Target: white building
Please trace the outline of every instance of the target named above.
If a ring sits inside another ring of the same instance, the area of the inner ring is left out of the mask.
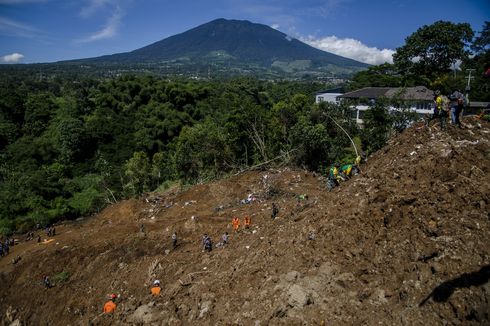
[[[423,86],[419,86],[415,87],[400,88],[382,87],[368,87],[343,94],[338,96],[337,99],[341,101],[348,101],[352,103],[351,108],[353,109],[352,114],[358,124],[362,124],[364,112],[370,108],[375,103],[378,98],[384,98],[389,102],[389,111],[397,111],[402,107],[410,109],[418,113],[421,117],[427,114],[431,114],[433,111],[434,92]]]
[[[338,104],[339,102],[338,98],[339,96],[344,94],[344,92],[343,88],[333,88],[335,89],[331,89],[322,91],[316,93],[315,102],[318,103],[325,102]]]

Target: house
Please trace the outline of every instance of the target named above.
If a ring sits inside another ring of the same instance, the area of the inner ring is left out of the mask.
[[[390,111],[397,111],[402,107],[410,109],[416,112],[421,116],[432,113],[433,107],[434,92],[423,86],[419,86],[415,87],[400,88],[384,87],[367,87],[337,96],[340,101],[349,101],[352,105],[352,116],[358,124],[362,124],[365,111],[369,109],[379,98],[385,98],[388,102]]]
[[[345,91],[342,87],[338,87],[340,88],[335,88],[322,91],[316,93],[315,96],[315,103],[327,102],[332,103],[338,104],[339,103],[338,96],[343,95]]]

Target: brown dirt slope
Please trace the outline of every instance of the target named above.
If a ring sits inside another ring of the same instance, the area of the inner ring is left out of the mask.
[[[419,325],[490,324],[490,209],[490,124],[468,120],[466,130],[451,128],[446,132],[414,126],[391,140],[388,146],[371,156],[362,167],[362,174],[351,179],[329,193],[325,191],[325,178],[301,170],[285,169],[247,172],[221,181],[195,186],[185,191],[174,191],[121,202],[109,207],[96,217],[59,226],[53,241],[40,243],[19,241],[8,257],[0,259],[0,324],[49,325],[125,324],[184,325]],[[209,253],[201,252],[202,233],[209,233],[216,243],[224,231],[230,232],[230,243]],[[252,216],[252,228],[233,233],[229,222],[235,216]],[[119,294],[115,316],[100,315],[108,293]],[[149,296],[149,286],[156,277],[162,281],[163,291],[156,299]],[[46,290],[41,283],[41,275],[48,275],[57,284]],[[276,220],[270,219],[271,205],[275,201],[281,210]],[[179,246],[171,251],[170,237],[174,229],[179,237]],[[251,204],[239,204],[250,193],[254,193],[258,199]],[[297,201],[300,194],[308,195],[307,199]],[[21,258],[15,265],[11,259],[17,256]]]

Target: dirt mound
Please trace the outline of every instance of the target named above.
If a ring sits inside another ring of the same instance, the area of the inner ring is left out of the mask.
[[[119,203],[109,207],[96,217],[58,226],[56,236],[42,243],[20,241],[8,257],[0,258],[0,311],[2,324],[16,323],[29,325],[146,324],[264,325],[269,324],[391,324],[490,324],[490,231],[489,208],[490,125],[468,120],[466,129],[451,128],[446,132],[414,126],[391,140],[387,147],[371,156],[361,167],[363,173],[328,193],[322,176],[300,170],[287,169],[247,172],[224,180]],[[202,251],[202,234],[208,233],[216,244],[225,231],[230,233],[230,243],[208,253]],[[118,293],[117,310],[114,316],[100,315],[108,293]],[[234,233],[230,223],[233,216],[242,218],[247,215],[252,218],[252,228]],[[163,292],[156,299],[149,296],[149,288],[155,277],[162,282]],[[45,289],[40,280],[47,274],[56,286]],[[277,203],[280,210],[277,219],[271,220],[271,203]],[[178,236],[178,247],[172,250],[171,235],[175,231]],[[17,256],[21,258],[14,265],[11,259]]]

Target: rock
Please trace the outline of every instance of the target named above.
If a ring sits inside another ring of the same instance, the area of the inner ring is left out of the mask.
[[[297,280],[300,276],[300,273],[296,271],[291,271],[286,274],[284,278],[286,282],[293,282]]]
[[[157,320],[158,320],[158,315],[154,313],[153,309],[148,305],[141,305],[143,306],[139,306],[128,318],[129,323],[143,323],[145,324],[153,322]]]
[[[388,301],[386,298],[385,291],[382,289],[378,289],[380,288],[376,289],[371,297],[371,303],[375,305],[379,305],[388,303]]]
[[[208,301],[210,300],[206,301],[205,301],[200,304],[200,310],[198,318],[203,318],[209,314],[211,310],[212,306],[212,301]]]
[[[312,303],[311,297],[309,293],[302,287],[296,284],[295,284],[288,289],[288,304],[294,307],[301,309],[306,305]]]

